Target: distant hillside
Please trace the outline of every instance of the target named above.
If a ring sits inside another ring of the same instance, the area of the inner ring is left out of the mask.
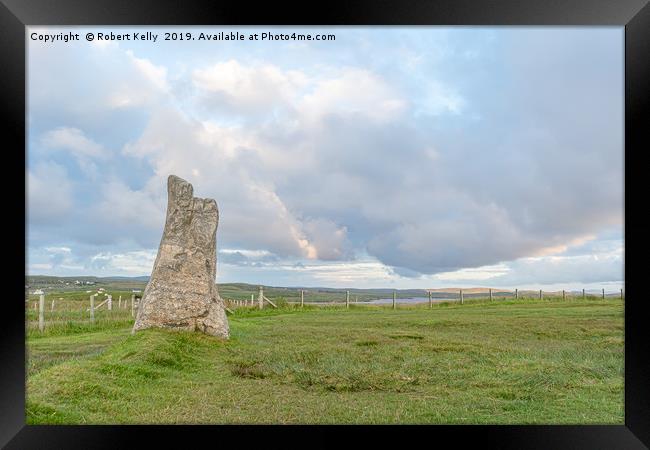
[[[52,292],[70,292],[86,290],[91,286],[95,288],[103,287],[109,290],[145,289],[149,276],[129,277],[122,276],[104,277],[87,276],[65,277],[35,275],[26,277],[26,284],[30,289],[46,289]],[[289,301],[297,301],[300,297],[300,290],[304,291],[305,301],[344,301],[347,289],[350,291],[350,301],[364,301],[392,297],[393,288],[367,289],[316,287],[292,286],[294,287],[263,286],[265,295],[270,298],[284,298]],[[217,283],[220,294],[223,298],[243,300],[250,299],[252,294],[256,299],[259,291],[259,285],[243,283]],[[426,291],[422,289],[403,289],[396,291],[399,298],[414,297],[423,297],[427,295]]]
[[[116,281],[136,281],[134,280],[148,282],[150,277],[148,276],[129,277],[123,276],[116,276],[112,277],[109,277],[101,278],[105,280]]]
[[[25,279],[25,284],[30,288],[42,288],[56,290],[64,292],[86,289],[90,286],[114,289],[143,289],[149,280],[149,276],[129,277],[102,277],[88,276],[62,277],[38,275],[28,275]]]
[[[49,292],[73,292],[102,287],[108,290],[125,291],[136,289],[144,290],[150,276],[127,277],[123,276],[101,277],[88,276],[68,277],[61,277],[37,275],[35,276],[26,276],[26,283],[30,291],[37,289],[45,289]],[[264,292],[267,297],[276,299],[283,298],[288,301],[299,301],[301,290],[304,291],[305,301],[345,301],[346,290],[350,290],[350,301],[366,301],[392,297],[394,289],[386,288],[366,289],[294,286],[290,287],[272,286],[263,286]],[[216,283],[221,297],[228,299],[239,300],[250,299],[251,295],[256,299],[259,292],[259,285],[243,283]],[[426,297],[430,291],[433,298],[458,298],[460,288],[437,288],[435,289],[399,289],[395,291],[398,298]],[[487,296],[490,288],[481,287],[463,288],[463,294],[467,297]],[[492,288],[492,292],[495,297],[514,297],[514,290],[498,288]],[[519,290],[519,296],[532,297],[537,296],[539,291],[531,290]],[[544,291],[545,297],[556,296],[561,296],[561,291],[555,292]],[[582,295],[581,292],[572,292],[566,291],[566,296],[573,296]],[[610,296],[615,294],[606,294]]]

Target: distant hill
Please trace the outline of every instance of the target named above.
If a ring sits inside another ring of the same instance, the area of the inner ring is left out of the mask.
[[[53,283],[64,284],[68,282],[82,281],[86,282],[88,281],[98,283],[112,281],[141,281],[148,282],[150,276],[140,276],[136,277],[118,276],[105,277],[87,276],[74,276],[64,277],[40,275],[26,275],[26,281],[33,284],[42,283]]]
[[[143,289],[149,280],[149,276],[129,277],[122,277],[118,276],[110,277],[80,276],[64,277],[37,275],[29,275],[25,277],[25,284],[30,288],[42,288],[66,292],[86,289],[90,286],[97,287],[103,287],[109,289]]]
[[[108,277],[102,278],[103,280],[112,281],[141,281],[148,282],[150,277],[151,276],[141,276],[133,277],[119,276],[116,276],[112,277]]]
[[[300,291],[304,291],[305,301],[345,301],[346,290],[350,290],[350,301],[365,301],[392,297],[394,290],[398,298],[427,297],[430,291],[433,298],[458,298],[460,288],[410,289],[400,289],[384,288],[366,289],[294,286],[289,287],[275,286],[263,286],[264,293],[267,297],[276,299],[283,298],[289,301],[298,301],[300,297]],[[108,290],[122,291],[136,289],[144,290],[149,280],[149,276],[128,277],[124,276],[99,277],[91,276],[63,277],[35,275],[26,277],[26,284],[30,290],[39,289],[45,289],[49,292],[66,292],[85,291],[91,287],[96,288],[102,287]],[[257,298],[259,291],[259,285],[244,283],[217,283],[219,293],[223,298],[240,300],[253,298]],[[481,287],[463,288],[463,294],[467,297],[487,296],[491,288]],[[514,296],[514,290],[498,288],[492,288],[492,292],[495,297],[509,297]],[[537,296],[539,291],[531,290],[519,290],[519,296],[532,297]],[[555,292],[544,291],[544,295],[548,297],[561,295],[561,291]],[[572,292],[566,291],[567,296],[583,295],[580,292]],[[615,294],[606,294],[610,296]]]

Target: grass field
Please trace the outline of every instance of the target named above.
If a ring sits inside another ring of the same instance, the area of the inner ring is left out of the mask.
[[[613,424],[623,424],[623,302],[619,300],[552,300],[470,301],[464,305],[404,306],[398,308],[352,305],[349,311],[339,307],[264,309],[240,309],[230,316],[231,338],[227,343],[198,333],[149,330],[130,335],[131,318],[99,321],[94,325],[48,327],[44,333],[28,332],[27,423],[32,424],[221,423],[320,423]]]

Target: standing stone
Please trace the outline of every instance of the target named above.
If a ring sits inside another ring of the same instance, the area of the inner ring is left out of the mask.
[[[139,303],[133,332],[152,327],[171,328],[181,330],[198,331],[224,338],[229,338],[229,327],[224,308],[224,303],[218,294],[215,282],[216,272],[216,233],[218,222],[218,209],[215,200],[193,197],[193,187],[189,182],[171,174],[168,178],[168,202],[166,220],[164,231],[150,280]]]

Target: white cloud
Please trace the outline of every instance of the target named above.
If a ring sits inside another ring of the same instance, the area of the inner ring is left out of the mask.
[[[27,179],[27,196],[28,220],[30,224],[53,224],[65,218],[73,206],[73,184],[70,180],[66,169],[61,165],[51,162],[42,162],[37,164],[33,168],[28,170]]]
[[[90,269],[98,270],[106,273],[135,276],[150,275],[158,252],[154,250],[139,250],[122,253],[102,252],[95,255],[90,259]]]
[[[317,125],[319,120],[330,114],[348,116],[360,115],[367,118],[383,121],[397,117],[404,112],[407,104],[397,91],[378,75],[364,69],[349,67],[312,75],[305,71],[293,70],[284,70],[272,64],[243,64],[235,60],[227,60],[202,69],[193,70],[192,78],[194,85],[200,89],[205,101],[213,108],[221,109],[225,108],[238,113],[265,113],[267,117],[281,111],[286,115],[282,117],[290,123]]]
[[[324,285],[332,285],[356,287],[394,283],[399,277],[392,273],[389,268],[377,261],[371,260],[361,260],[353,262],[302,262],[298,263],[282,262],[263,263],[253,266],[252,270],[262,273],[282,273],[294,280],[292,285],[300,285],[301,281],[311,284]]]
[[[506,274],[512,270],[505,264],[496,264],[498,265],[485,266],[474,268],[461,269],[453,272],[445,272],[433,275],[432,279],[443,281],[481,281],[486,280]]]
[[[241,254],[246,257],[249,258],[259,259],[260,258],[273,255],[272,253],[266,250],[260,250],[238,249],[232,249],[224,248],[219,250],[219,253],[224,254]]]
[[[301,71],[284,71],[271,64],[243,65],[235,60],[229,60],[224,62],[220,62],[206,68],[193,70],[192,77],[194,85],[208,93],[218,95],[218,100],[226,103],[237,110],[248,111],[262,109],[270,109],[287,103],[291,103],[296,94],[307,82],[307,78]]]
[[[102,146],[85,136],[82,130],[70,127],[59,127],[45,133],[42,137],[41,142],[46,147],[57,150],[63,150],[68,152],[77,158],[104,158],[106,155],[106,151]]]
[[[70,254],[71,252],[71,248],[67,247],[45,247],[45,250],[51,253],[60,254]]]
[[[131,230],[131,236],[151,235],[163,229],[165,218],[166,201],[161,192],[152,192],[145,190],[133,190],[119,180],[104,182],[101,191],[102,196],[100,201],[90,207],[91,214],[95,222],[101,222],[103,227],[110,228],[114,234],[117,230],[121,235],[127,230]],[[155,242],[159,237],[151,239]],[[148,243],[150,239],[143,239]]]
[[[71,45],[55,51],[30,50],[30,123],[38,124],[46,148],[65,150],[56,160],[72,157],[88,174],[107,151],[80,130],[90,130],[100,143],[131,141],[104,168],[119,158],[103,184],[69,184],[65,167],[46,163],[47,170],[30,162],[29,197],[50,224],[58,211],[71,211],[71,188],[79,185],[79,197],[88,196],[92,214],[69,217],[63,232],[70,240],[112,246],[128,240],[147,249],[157,244],[164,221],[166,176],[172,172],[194,183],[196,195],[216,198],[221,213],[218,239],[230,252],[221,252],[230,263],[267,263],[297,258],[309,263],[321,260],[354,262],[354,255],[364,252],[381,264],[375,279],[395,280],[406,277],[406,282],[482,279],[515,283],[539,273],[539,279],[589,279],[580,264],[608,280],[622,259],[605,257],[598,245],[595,238],[602,230],[622,227],[622,85],[620,34],[569,30],[447,31],[442,35],[425,29],[373,35],[369,30],[354,30],[354,43],[364,42],[363,47],[334,44],[328,47],[281,46],[276,54],[253,44],[243,51],[224,46],[208,55],[170,47],[170,54],[151,53],[136,44],[128,53],[117,47],[94,48],[80,59]],[[127,180],[122,170],[130,165],[150,179]],[[410,58],[404,66],[394,64],[398,53]],[[53,128],[52,117],[74,127]],[[30,208],[30,224],[40,216]]]
[[[303,230],[314,250],[314,259],[327,260],[340,260],[349,257],[349,243],[347,240],[347,230],[345,226],[340,226],[328,219],[319,218],[312,220],[304,220],[302,224]]]
[[[127,49],[126,53],[129,58],[139,73],[155,87],[163,92],[167,92],[169,89],[169,85],[167,79],[167,69],[162,66],[158,66],[154,64],[146,58],[139,58],[134,55],[133,51]]]
[[[104,101],[109,108],[119,109],[128,108],[137,108],[163,104],[169,99],[173,97],[167,67],[152,63],[149,59],[137,57],[131,49],[124,52],[115,48],[115,58],[120,66],[121,76],[111,81],[104,95]]]
[[[124,154],[147,158],[154,168],[156,175],[148,182],[162,190],[165,185],[167,176],[172,173],[182,177],[195,184],[195,195],[215,198],[222,217],[228,217],[219,224],[219,236],[228,242],[250,248],[263,248],[283,256],[299,256],[310,259],[318,258],[318,250],[309,238],[305,222],[289,208],[277,192],[271,168],[259,163],[269,149],[258,145],[251,137],[241,138],[241,130],[207,127],[202,123],[188,118],[176,112],[166,110],[155,113],[139,140],[125,145]],[[332,227],[317,226],[318,221],[310,226],[311,235],[320,242],[332,242],[341,241],[341,231]],[[329,249],[323,248],[324,254],[328,255]]]
[[[301,116],[312,122],[328,114],[357,115],[376,120],[383,121],[394,119],[402,114],[407,106],[406,101],[387,83],[377,75],[367,70],[355,68],[346,68],[334,76],[317,81],[311,92],[306,95],[301,99],[296,108]]]

